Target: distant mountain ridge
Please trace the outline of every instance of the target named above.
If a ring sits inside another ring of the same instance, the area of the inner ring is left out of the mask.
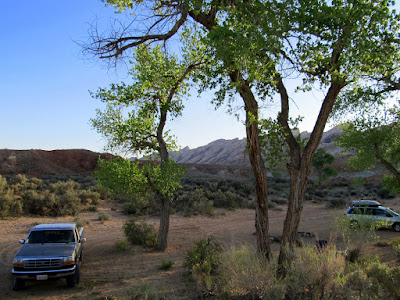
[[[85,174],[90,175],[96,167],[98,158],[109,159],[115,156],[107,153],[98,153],[82,149],[60,150],[47,151],[43,150],[22,150],[0,149],[0,175],[9,175],[24,174],[33,176],[54,175],[60,174],[67,175]],[[246,150],[246,139],[240,139],[236,138],[231,140],[220,139],[203,146],[193,149],[186,147],[176,153],[170,153],[171,158],[179,163],[186,164],[191,174],[204,173],[202,172],[218,175],[242,176],[251,173],[250,164]],[[342,149],[333,143],[334,138],[341,135],[342,131],[338,128],[334,128],[324,133],[320,147],[337,157],[335,164],[339,170],[344,165],[346,157],[341,154]],[[303,138],[309,137],[310,133],[305,132],[301,133]]]
[[[248,156],[246,152],[246,138],[240,139],[236,138],[231,140],[219,139],[208,144],[194,149],[187,147],[176,153],[172,152],[170,153],[170,157],[178,163],[191,164],[207,164],[230,165],[248,166],[250,164]],[[342,135],[342,129],[336,127],[324,132],[324,133],[319,147],[331,154],[335,156],[340,156],[342,149],[333,143],[334,139]],[[302,132],[301,134],[302,138],[308,138],[311,134],[307,132]],[[294,132],[295,136],[299,134],[298,132]]]

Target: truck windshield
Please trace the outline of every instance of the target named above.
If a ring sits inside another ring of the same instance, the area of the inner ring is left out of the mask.
[[[66,243],[75,242],[75,240],[74,235],[72,230],[42,230],[38,231],[31,231],[31,232],[28,237],[26,243],[30,244],[55,243]]]

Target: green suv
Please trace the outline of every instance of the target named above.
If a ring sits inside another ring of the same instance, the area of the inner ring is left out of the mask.
[[[396,232],[400,232],[400,216],[397,212],[390,208],[379,205],[381,204],[377,201],[371,200],[360,200],[356,201],[353,201],[351,206],[348,208],[344,214],[345,216],[350,218],[352,226],[359,226],[361,223],[367,226],[386,227],[392,227]]]

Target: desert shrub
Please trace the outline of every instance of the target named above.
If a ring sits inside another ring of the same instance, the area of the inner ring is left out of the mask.
[[[90,205],[86,207],[85,210],[85,211],[92,212],[96,212],[98,211],[98,207],[94,205]]]
[[[160,270],[164,270],[164,271],[168,270],[173,266],[174,262],[175,261],[169,260],[163,260],[162,259],[161,264],[159,268]]]
[[[364,259],[358,263],[349,265],[349,270],[345,277],[345,285],[355,292],[360,299],[400,299],[400,267],[390,267],[386,264],[381,262],[376,258],[372,259]]]
[[[337,254],[336,248],[326,248],[321,252],[312,247],[305,247],[303,248],[298,248],[295,253],[295,257],[288,267],[288,272],[284,282],[287,288],[286,295],[287,299],[324,299],[327,295],[331,295],[337,292],[341,293],[340,283],[346,266],[344,257]]]
[[[79,193],[75,190],[67,190],[63,193],[57,195],[58,209],[58,211],[56,215],[60,216],[67,215],[76,215],[80,212],[81,204],[79,197]]]
[[[20,174],[18,174],[10,179],[10,183],[9,187],[13,189],[15,193],[15,194],[20,196],[24,194],[26,191],[33,190],[39,191],[43,189],[43,181],[37,178],[29,178],[24,175]]]
[[[5,178],[0,175],[0,195],[4,193],[5,193],[8,188],[8,184],[6,178]]]
[[[111,199],[111,192],[105,187],[99,184],[96,184],[94,190],[100,194],[100,199],[108,200]]]
[[[345,216],[342,216],[335,219],[332,225],[332,233],[339,236],[342,238],[346,248],[348,251],[348,255],[347,259],[352,262],[358,259],[361,253],[362,248],[365,243],[379,240],[379,237],[376,233],[376,229],[385,225],[384,221],[371,224],[366,219],[359,218],[356,225],[353,224],[351,219]]]
[[[124,233],[126,237],[129,242],[135,245],[140,245],[148,247],[155,247],[157,240],[157,234],[153,226],[147,224],[147,223],[143,222],[140,224],[136,224],[135,219],[130,220],[125,222],[123,226]]]
[[[98,205],[101,197],[100,193],[91,189],[86,189],[88,190],[80,190],[79,193],[79,197],[82,204],[87,205]]]
[[[199,287],[206,291],[210,291],[212,287],[211,275],[215,273],[220,264],[221,256],[223,250],[222,246],[213,236],[209,236],[200,240],[193,245],[186,253],[184,265],[191,273],[191,274],[196,281]]]
[[[22,204],[21,200],[17,197],[15,195],[13,190],[11,189],[7,189],[0,194],[0,217],[2,218],[10,216],[17,216],[21,215],[22,211]]]
[[[99,212],[98,215],[98,220],[102,223],[111,219],[111,217],[108,213],[101,211],[103,212]]]
[[[376,192],[379,197],[383,199],[389,199],[394,198],[394,196],[389,190],[382,187],[381,187],[376,191],[378,192]]]
[[[44,193],[39,193],[36,191],[26,191],[23,196],[24,208],[27,213],[39,215],[44,215],[55,216],[56,204],[56,198],[54,194],[52,194],[47,191]]]
[[[57,194],[53,193],[48,190],[40,193],[32,190],[29,190],[24,193],[23,197],[24,209],[28,213],[44,216],[54,216],[71,215],[75,215],[79,213],[80,209],[80,200],[76,191],[70,190],[63,194]]]
[[[326,207],[330,209],[342,208],[346,207],[347,203],[345,198],[337,198],[335,199],[331,199],[327,201]]]
[[[220,293],[234,297],[250,299],[282,299],[285,294],[285,287],[276,278],[276,263],[273,262],[267,263],[264,257],[259,254],[253,249],[243,245],[243,246],[229,249],[222,254],[221,263],[218,269],[217,281]]]
[[[352,179],[351,186],[354,187],[359,187],[364,185],[365,183],[365,178],[361,177],[355,177]]]
[[[400,239],[394,239],[393,241],[392,239],[391,246],[392,248],[395,254],[395,255],[400,262]]]
[[[89,224],[90,222],[89,220],[80,218],[76,218],[75,217],[74,222],[77,226],[78,227],[84,227],[84,226]]]
[[[377,297],[381,299],[400,299],[400,267],[390,267],[386,264],[381,262],[377,259],[371,262],[367,262],[365,267],[363,267],[367,275],[373,283],[373,290]]]
[[[139,283],[137,284],[136,284],[130,289],[128,293],[129,299],[136,300],[156,300],[169,299],[163,294],[166,294],[162,291],[158,291],[156,287],[150,284],[146,283]]]
[[[199,200],[192,203],[192,206],[186,206],[184,211],[184,215],[187,216],[202,214],[210,216],[214,216],[215,214],[214,210],[213,201],[212,201],[205,198]]]
[[[236,191],[231,188],[225,192],[225,202],[221,204],[224,206],[220,206],[230,209],[236,209],[242,207],[244,207],[244,200]],[[219,205],[215,204],[216,207],[219,207]]]
[[[126,251],[127,247],[127,243],[126,241],[122,241],[120,242],[116,242],[115,245],[116,249],[118,249],[120,251]]]
[[[137,216],[149,214],[156,213],[160,211],[160,206],[158,202],[152,197],[146,194],[136,195],[118,195],[119,200],[123,203],[123,211],[125,214],[129,214]]]
[[[210,216],[214,215],[214,209],[213,202],[207,198],[205,193],[203,189],[197,188],[194,190],[181,192],[180,196],[173,203],[173,207],[178,211],[183,211],[184,216],[188,217],[194,215],[203,214],[210,215]]]
[[[28,186],[27,188],[30,190],[35,190],[39,191],[43,189],[44,188],[44,184],[42,180],[38,178],[34,177],[33,177],[29,179]]]
[[[59,181],[55,183],[51,183],[48,188],[50,192],[51,192],[57,195],[61,195],[66,193],[69,191],[76,191],[79,189],[79,185],[77,182],[70,180],[66,181]]]

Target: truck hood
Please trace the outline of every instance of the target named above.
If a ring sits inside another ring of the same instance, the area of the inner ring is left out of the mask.
[[[18,257],[62,257],[69,256],[73,255],[75,248],[75,243],[70,244],[26,244],[21,247],[15,256]]]

